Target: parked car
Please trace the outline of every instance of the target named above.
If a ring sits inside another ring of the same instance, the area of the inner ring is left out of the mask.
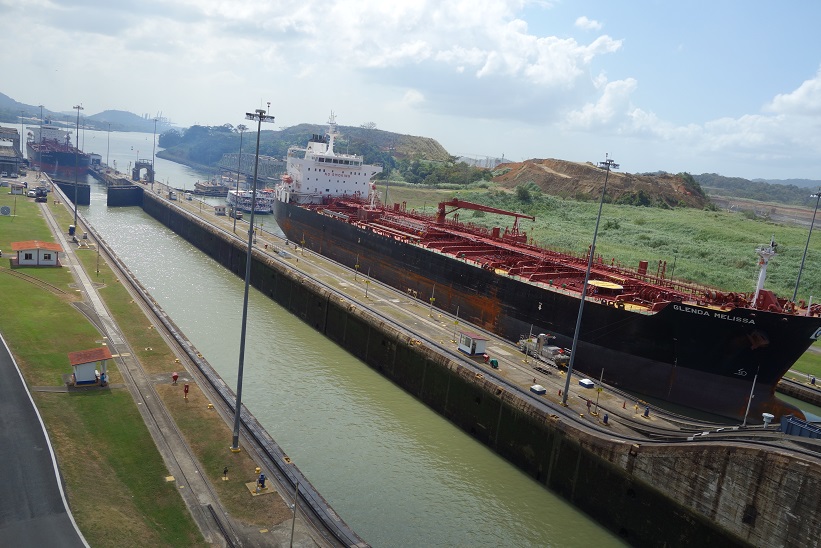
[[[28,190],[27,193],[27,197],[33,198],[37,195],[35,191],[33,190]]]

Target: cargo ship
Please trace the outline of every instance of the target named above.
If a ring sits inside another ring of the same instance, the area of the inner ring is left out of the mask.
[[[571,347],[589,257],[559,252],[533,245],[517,225],[526,215],[454,199],[440,204],[435,216],[413,211],[400,204],[380,205],[371,178],[382,170],[380,166],[365,164],[360,156],[337,153],[334,149],[336,126],[332,115],[327,135],[313,135],[306,147],[291,147],[287,157],[287,171],[275,191],[274,216],[287,238],[387,284],[399,290],[515,342],[535,333],[546,333],[558,347]],[[728,293],[667,276],[663,266],[652,270],[644,260],[631,269],[594,256],[574,363],[576,368],[611,385],[631,392],[737,420],[760,421],[763,414],[804,416],[797,408],[776,398],[775,385],[821,333],[821,305],[781,299],[765,287],[767,265],[777,249],[774,241],[757,249],[761,273],[751,293]],[[459,221],[459,208],[513,216],[512,228],[484,228]]]
[[[90,155],[81,151],[71,144],[71,133],[57,126],[45,124],[38,127],[32,128],[31,138],[26,142],[27,156],[32,167],[49,174],[53,178],[61,180],[74,181],[75,177],[81,177],[83,181],[90,164]]]

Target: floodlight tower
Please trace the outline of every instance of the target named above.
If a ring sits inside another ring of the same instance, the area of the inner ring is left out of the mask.
[[[571,353],[564,390],[562,397],[562,405],[566,407],[567,403],[568,393],[571,380],[574,362],[576,356],[583,311],[586,297],[587,289],[595,253],[596,242],[597,236],[609,174],[612,169],[618,169],[620,166],[606,155],[606,160],[598,164],[599,168],[605,169],[606,173],[599,206],[592,243],[589,253],[588,262],[583,285],[581,290],[579,310],[576,323],[571,349]]]
[[[256,206],[257,179],[261,126],[261,122],[274,122],[274,117],[267,114],[265,110],[258,109],[253,113],[246,113],[246,119],[258,121],[258,127],[251,201],[251,214],[249,224],[248,241],[246,259],[245,281],[239,355],[238,374],[233,435],[231,449],[232,453],[240,451],[239,446],[240,414],[244,361],[249,291],[251,268],[251,261],[254,237],[253,229],[254,213]]]

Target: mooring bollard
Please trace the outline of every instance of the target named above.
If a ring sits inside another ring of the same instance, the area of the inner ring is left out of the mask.
[[[645,418],[649,418],[650,408],[649,406],[646,406],[644,412],[644,416]]]
[[[608,424],[608,420],[609,418],[608,414],[605,413],[603,417],[603,422],[606,426]]]

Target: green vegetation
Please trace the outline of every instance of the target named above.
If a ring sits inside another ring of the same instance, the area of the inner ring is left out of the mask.
[[[362,155],[368,162],[383,165],[382,179],[397,166],[397,158],[420,158],[436,162],[450,162],[450,156],[434,139],[402,135],[376,129],[365,124],[366,127],[339,126],[340,136],[335,142],[335,151]],[[224,154],[239,153],[240,134],[234,126],[226,124],[221,126],[193,126],[184,130],[169,130],[159,136],[158,145],[164,149],[158,155],[181,163],[215,167]],[[328,126],[302,124],[275,131],[263,129],[260,134],[260,154],[277,158],[284,158],[290,146],[304,146],[314,134],[323,136]],[[256,128],[252,128],[244,133],[243,148],[245,153],[253,152],[255,147]],[[248,138],[253,135],[254,143]]]
[[[491,173],[485,169],[473,167],[464,162],[456,162],[454,157],[447,162],[434,162],[417,159],[412,160],[404,159],[398,162],[395,171],[390,178],[394,175],[411,184],[422,184],[435,188],[440,188],[450,186],[466,186],[478,181],[488,181],[491,177]]]

